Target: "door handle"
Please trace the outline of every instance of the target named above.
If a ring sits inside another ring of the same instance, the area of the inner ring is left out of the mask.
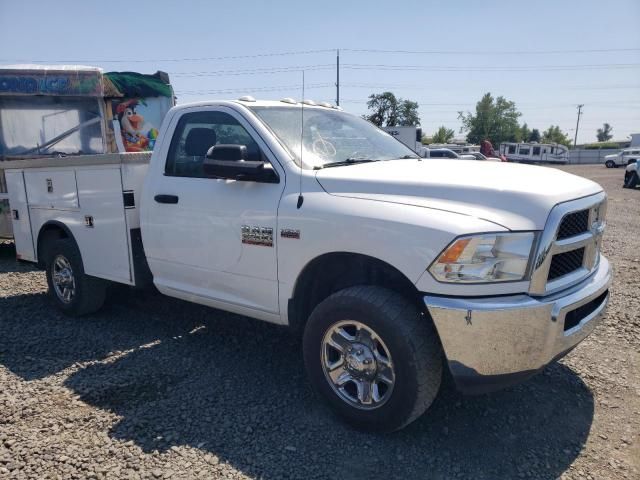
[[[177,204],[179,199],[180,198],[176,195],[162,194],[157,194],[159,195],[155,195],[154,199],[157,203],[172,204]]]

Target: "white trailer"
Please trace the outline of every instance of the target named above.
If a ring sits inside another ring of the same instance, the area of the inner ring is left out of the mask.
[[[422,145],[421,141],[422,139],[422,130],[420,127],[412,126],[395,126],[391,127],[382,127],[383,130],[411,149],[412,150],[417,152]]]
[[[531,163],[551,163],[566,164],[568,161],[568,149],[565,145],[555,144],[525,143],[506,142],[500,144],[500,153],[506,157],[508,162]]]

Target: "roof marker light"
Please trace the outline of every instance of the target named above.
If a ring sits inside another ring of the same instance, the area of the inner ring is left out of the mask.
[[[253,96],[247,95],[239,98],[238,97],[238,101],[249,102],[256,102],[256,100]]]
[[[291,104],[296,104],[298,103],[295,99],[288,97],[280,100],[281,102]]]

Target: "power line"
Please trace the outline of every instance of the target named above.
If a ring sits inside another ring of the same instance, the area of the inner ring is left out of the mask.
[[[638,68],[640,64],[635,63],[631,64],[598,64],[570,65],[566,66],[558,65],[525,66],[519,67],[467,67],[447,66],[433,65],[429,66],[423,65],[400,65],[378,64],[343,64],[343,68],[353,70],[376,70],[399,71],[440,71],[463,72],[511,72],[552,71],[575,70],[604,69],[615,69]]]
[[[346,49],[341,50],[357,53],[401,54],[417,54],[440,55],[533,55],[544,54],[597,53],[630,52],[640,51],[640,48],[621,48],[599,49],[552,50],[543,50],[495,51],[471,51],[449,50],[396,50],[374,49]]]
[[[638,98],[633,100],[603,101],[600,102],[596,101],[586,103],[589,105],[600,105],[609,106],[619,104],[629,105],[632,107],[637,108],[640,101]],[[540,105],[540,102],[530,103],[522,103],[516,102],[516,107],[531,108],[551,108],[558,107],[575,106],[575,104],[565,103],[553,103],[553,106],[545,107],[547,106]],[[413,101],[419,102],[420,106],[426,105],[429,106],[475,106],[477,102],[451,103],[433,103],[418,99]],[[343,99],[342,102],[353,103],[367,103],[368,100],[362,99]]]
[[[440,87],[434,88],[434,85],[422,84],[380,84],[358,83],[342,82],[341,85],[345,87],[356,88],[365,88],[369,89],[373,88],[388,89],[396,89],[400,88],[415,89],[421,89],[428,88],[432,91],[437,90],[445,91],[454,90],[459,90],[461,87],[454,86],[442,88]],[[587,86],[577,86],[567,85],[558,87],[554,85],[555,89],[605,90],[628,89],[636,89],[640,92],[640,85],[602,85],[593,87]],[[492,87],[482,87],[490,90]]]
[[[290,90],[297,89],[301,86],[298,84],[293,84],[291,85],[279,85],[267,87],[248,87],[212,90],[193,90],[175,91],[176,95],[195,95],[218,94],[236,93],[257,92],[287,91]],[[304,87],[307,89],[316,89],[333,87],[333,84],[329,83],[318,83],[314,84],[308,84]]]
[[[325,49],[317,49],[275,52],[269,52],[253,54],[202,57],[152,58],[146,59],[135,58],[103,59],[75,59],[55,60],[33,59],[0,59],[0,62],[39,63],[113,63],[117,64],[124,63],[184,62],[214,61],[230,60],[305,55],[335,52],[336,48],[327,48]],[[340,50],[347,52],[360,53],[433,55],[533,55],[558,54],[601,53],[628,52],[638,52],[640,48],[581,49],[556,50],[486,50],[482,51],[446,50],[402,50],[368,49],[345,48]]]
[[[23,62],[46,63],[140,63],[163,62],[176,62],[199,61],[212,61],[246,59],[268,57],[300,55],[323,53],[335,51],[332,49],[319,49],[315,50],[288,51],[243,55],[222,56],[212,57],[186,58],[145,59],[120,59],[116,60],[106,59],[100,59],[86,60],[88,59],[60,60],[55,61],[49,60],[32,60],[0,59],[1,62]]]
[[[172,76],[181,78],[184,77],[201,77],[222,76],[247,75],[270,74],[280,73],[299,72],[303,70],[308,71],[332,69],[336,67],[332,64],[314,64],[312,65],[306,65],[283,67],[270,67],[247,69],[229,70],[207,71],[170,72],[167,72]]]

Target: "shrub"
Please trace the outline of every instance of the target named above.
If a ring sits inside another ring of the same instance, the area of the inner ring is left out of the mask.
[[[616,142],[596,142],[598,143],[589,144],[584,146],[584,149],[590,150],[603,149],[616,149],[620,148],[619,144]]]

